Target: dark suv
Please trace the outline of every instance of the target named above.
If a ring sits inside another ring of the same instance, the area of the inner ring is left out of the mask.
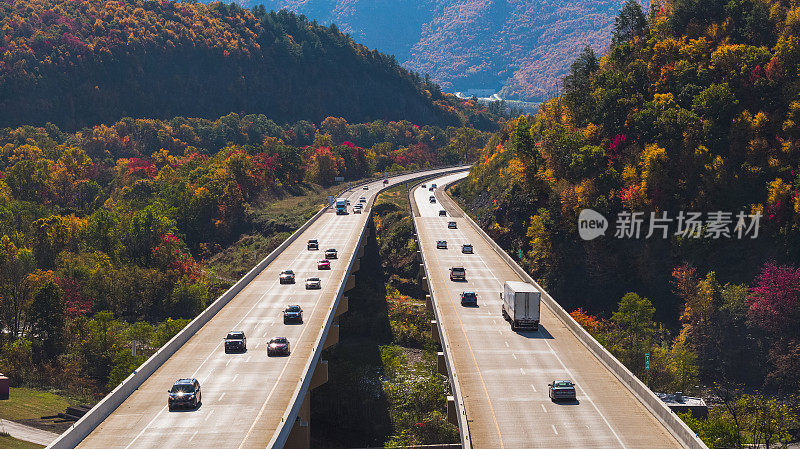
[[[556,380],[549,384],[548,385],[548,393],[551,401],[566,400],[576,401],[576,395],[575,384],[568,380]]]
[[[168,407],[171,412],[176,407],[181,407],[185,408],[190,407],[196,409],[202,402],[200,385],[198,380],[194,378],[188,378],[184,379],[180,379],[175,382],[171,390],[168,390],[169,395],[168,402]]]
[[[227,334],[225,341],[225,352],[234,351],[238,351],[242,352],[246,351],[246,339],[245,335],[243,331],[232,331]]]
[[[283,318],[284,324],[290,322],[294,322],[303,323],[303,313],[302,308],[298,305],[289,305],[284,309],[283,314]]]

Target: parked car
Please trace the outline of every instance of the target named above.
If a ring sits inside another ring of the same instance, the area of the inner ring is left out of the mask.
[[[294,284],[295,282],[295,273],[291,270],[285,270],[281,272],[279,279],[280,284]]]
[[[284,324],[291,322],[296,322],[303,323],[303,312],[302,308],[298,305],[289,305],[284,309],[283,314],[283,320]]]
[[[225,338],[224,342],[225,352],[227,353],[231,351],[238,351],[242,352],[246,351],[246,339],[245,335],[243,331],[230,331]]]
[[[460,297],[460,301],[462,306],[478,306],[478,298],[476,293],[471,291],[466,291],[461,293]]]
[[[436,248],[439,249],[447,249],[447,241],[445,240],[437,240]]]
[[[338,259],[338,253],[336,249],[334,248],[330,248],[325,251],[325,258],[328,259]]]
[[[447,226],[449,230],[450,229],[457,229],[457,222],[455,221],[449,221]]]
[[[318,250],[319,248],[319,243],[317,239],[309,239],[307,243],[307,249],[310,250]]]
[[[290,343],[286,337],[275,337],[270,340],[267,346],[267,352],[268,356],[283,355],[290,355]]]
[[[548,385],[548,392],[549,396],[552,401],[567,400],[576,400],[576,393],[575,384],[568,380],[556,380],[549,384]]]
[[[447,216],[447,214],[446,210],[443,209],[439,211],[439,216]]]
[[[466,269],[462,266],[455,266],[450,268],[450,281],[466,281]]]
[[[330,262],[327,258],[319,261],[318,262],[317,264],[318,270],[330,270],[331,268]]]
[[[305,282],[305,288],[306,290],[313,289],[320,289],[321,287],[321,282],[320,278],[316,277],[310,277],[312,278],[307,278]]]
[[[193,378],[178,379],[168,391],[168,407],[170,412],[176,408],[192,408],[196,409],[202,402],[200,383],[197,379]]]
[[[470,244],[463,244],[462,247],[462,253],[465,254],[473,254],[474,250],[472,245]]]

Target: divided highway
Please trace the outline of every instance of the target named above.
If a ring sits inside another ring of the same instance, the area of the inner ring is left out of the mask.
[[[678,448],[683,447],[661,423],[575,336],[543,302],[541,308],[541,323],[538,331],[513,331],[501,315],[501,293],[504,281],[523,281],[465,219],[463,213],[443,191],[417,187],[411,194],[415,203],[414,218],[429,277],[432,298],[448,341],[442,342],[451,357],[466,415],[472,447],[509,449],[526,448]],[[548,383],[563,378],[577,383],[577,402],[553,404],[548,397]],[[459,297],[461,291],[475,291],[478,295],[478,307],[461,307]],[[448,269],[455,265],[465,266],[467,282],[450,282]],[[433,179],[440,187],[465,176],[464,172]],[[462,254],[460,246],[465,243],[474,245],[474,254]],[[448,249],[436,249],[437,240],[446,240]],[[455,221],[458,229],[448,229],[448,221]],[[446,209],[448,216],[438,216],[441,209]],[[435,194],[436,203],[431,203],[429,197]]]
[[[313,374],[305,372],[331,308],[344,282],[350,262],[357,252],[360,237],[369,215],[368,205],[364,213],[337,216],[332,208],[325,212],[254,279],[247,285],[77,446],[81,448],[174,448],[187,447],[210,448],[267,448],[281,429],[283,416],[294,405],[293,396],[303,378]],[[167,409],[167,392],[176,379],[196,377],[201,383],[202,403],[197,410],[171,411]],[[223,339],[230,330],[243,330],[247,338],[247,352],[225,354]],[[286,336],[292,344],[289,357],[267,357],[266,343],[275,336]],[[360,196],[366,196],[369,206],[384,183],[376,181],[368,184],[368,191],[357,187],[343,195],[355,206]],[[282,310],[289,304],[300,304],[304,312],[304,323],[283,325]],[[331,270],[317,270],[317,262],[327,248],[337,248],[340,258],[331,261]],[[296,273],[297,284],[279,285],[279,273],[290,268]],[[322,290],[304,290],[304,282],[307,277],[319,277],[322,281]],[[417,173],[391,177],[391,185],[423,176]],[[308,239],[319,239],[320,251],[310,251],[305,247]],[[436,169],[425,174],[442,173]]]

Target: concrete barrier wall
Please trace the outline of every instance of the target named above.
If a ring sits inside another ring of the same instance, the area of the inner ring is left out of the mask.
[[[137,389],[168,359],[211,319],[232,299],[322,215],[330,207],[326,205],[315,214],[288,238],[196,317],[185,327],[130,375],[80,419],[48,446],[47,449],[70,449],[75,447],[102,422]],[[355,187],[372,182],[381,177],[373,177],[353,185]],[[429,171],[433,169],[404,172],[400,174]],[[348,189],[342,188],[337,196]]]
[[[521,267],[514,261],[512,257],[484,232],[482,228],[470,218],[468,214],[464,213],[464,218],[509,266],[524,280],[536,286],[542,293],[542,299],[544,303],[597,358],[631,391],[634,395],[675,437],[681,444],[690,449],[709,449],[696,434],[645,385],[579,324]],[[454,200],[447,195],[448,199],[456,207],[460,208]]]
[[[327,312],[325,326],[321,330],[312,351],[312,356],[305,368],[305,376],[301,377],[300,381],[292,397],[291,405],[284,414],[280,431],[275,434],[269,443],[268,448],[282,448],[288,439],[302,404],[302,400],[308,392],[315,368],[321,356],[323,346],[335,317],[335,313],[344,294],[347,280],[352,273],[354,265],[357,259],[358,247],[362,245],[366,236],[369,223],[372,219],[372,211],[374,202],[378,195],[377,193],[367,204],[366,209],[367,219],[359,237],[357,245],[341,283],[335,299]],[[437,173],[436,176],[465,170],[468,168],[461,167]],[[397,186],[389,184],[381,187],[377,192],[381,192]],[[431,176],[423,173],[430,170],[421,171],[420,178]]]
[[[446,331],[441,324],[440,315],[438,304],[433,297],[432,287],[428,273],[424,254],[421,250],[421,246],[416,222],[413,218],[415,215],[419,217],[419,211],[414,201],[412,191],[418,184],[412,187],[409,191],[409,198],[412,215],[412,222],[415,236],[416,236],[422,265],[425,275],[424,281],[428,284],[426,291],[430,293],[440,341],[445,357],[445,363],[451,385],[451,389],[455,400],[455,404],[462,447],[465,449],[471,449],[471,437],[462,394],[460,388],[460,383],[457,375],[453,368],[454,364],[449,347]]]

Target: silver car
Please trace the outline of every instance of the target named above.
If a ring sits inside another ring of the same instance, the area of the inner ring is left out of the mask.
[[[307,278],[305,282],[305,289],[320,289],[321,287],[321,279],[317,277],[310,277],[312,278]]]

